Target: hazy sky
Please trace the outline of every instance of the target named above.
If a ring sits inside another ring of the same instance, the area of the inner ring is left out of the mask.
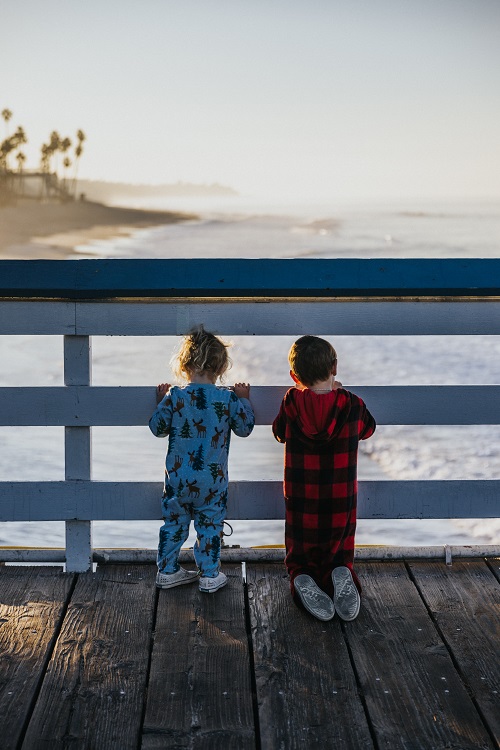
[[[14,110],[12,125],[23,124],[29,136],[28,166],[36,166],[40,145],[53,129],[71,137],[79,127],[87,133],[81,176],[132,182],[219,181],[247,194],[304,199],[411,197],[500,197],[500,0],[101,0],[18,0],[2,3],[2,42],[0,46],[0,107]]]

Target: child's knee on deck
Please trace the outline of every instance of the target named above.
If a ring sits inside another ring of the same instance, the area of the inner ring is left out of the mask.
[[[299,338],[289,351],[290,374],[295,384],[285,395],[278,414],[273,423],[273,434],[278,441],[285,444],[285,479],[284,483],[286,530],[285,540],[287,569],[292,580],[292,594],[294,590],[293,581],[299,571],[310,577],[321,592],[338,599],[340,617],[352,620],[359,610],[359,581],[353,570],[356,522],[357,490],[357,458],[359,441],[370,437],[375,429],[375,421],[362,400],[337,381],[337,353],[329,341],[310,335]],[[307,581],[308,597],[312,597],[315,591]],[[338,567],[343,573],[334,573]]]

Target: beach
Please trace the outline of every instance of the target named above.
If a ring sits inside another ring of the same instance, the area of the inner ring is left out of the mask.
[[[111,206],[89,201],[78,201],[63,203],[52,202],[46,203],[26,199],[17,201],[15,205],[0,207],[0,259],[43,259],[61,260],[72,256],[76,248],[98,241],[130,236],[136,230],[195,219],[196,215],[179,212],[134,209]]]

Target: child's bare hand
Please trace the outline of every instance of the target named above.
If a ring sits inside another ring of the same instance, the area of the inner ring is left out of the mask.
[[[333,390],[338,390],[336,389],[342,388],[342,383],[339,381],[335,380],[333,384]]]
[[[250,385],[246,383],[236,383],[232,389],[238,398],[244,398],[249,399],[250,393]]]
[[[162,383],[157,386],[156,391],[156,399],[157,405],[163,399],[170,388],[171,387],[169,383]]]

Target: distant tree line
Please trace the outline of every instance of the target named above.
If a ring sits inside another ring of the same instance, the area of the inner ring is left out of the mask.
[[[52,192],[58,193],[61,198],[71,199],[75,197],[76,192],[78,168],[83,151],[83,144],[87,137],[82,130],[77,130],[75,141],[68,137],[62,137],[55,129],[50,135],[47,143],[42,143],[39,172],[42,176],[42,185],[50,185]],[[10,134],[10,124],[13,114],[11,110],[4,108],[1,113],[5,126],[5,137],[0,143],[0,193],[22,193],[24,188],[24,181],[26,156],[22,148],[28,141],[24,128],[19,126]]]

